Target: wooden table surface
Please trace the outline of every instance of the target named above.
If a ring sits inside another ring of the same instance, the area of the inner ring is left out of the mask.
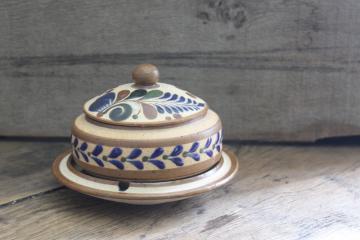
[[[57,155],[70,146],[62,142],[1,141],[0,149],[0,239],[130,239],[278,239],[360,239],[360,147],[353,146],[238,145],[233,143],[231,147],[239,157],[240,171],[233,181],[225,187],[195,198],[172,203],[152,206],[134,206],[106,201],[80,194],[59,185],[50,173],[51,162]]]

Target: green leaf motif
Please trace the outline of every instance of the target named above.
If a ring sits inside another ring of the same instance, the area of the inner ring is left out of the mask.
[[[129,104],[123,103],[121,104],[120,104],[110,112],[109,116],[111,120],[116,121],[121,121],[126,119],[129,118],[132,112],[132,108]]]
[[[163,92],[160,90],[152,90],[148,92],[147,92],[145,96],[141,99],[150,99],[159,97],[163,95]]]
[[[147,91],[143,89],[138,89],[134,91],[128,96],[127,100],[128,99],[130,99],[142,97],[147,93]]]

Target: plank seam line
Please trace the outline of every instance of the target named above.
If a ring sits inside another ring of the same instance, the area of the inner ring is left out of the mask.
[[[66,188],[63,186],[61,186],[59,187],[45,191],[34,194],[21,198],[13,200],[9,202],[4,203],[0,205],[0,209],[5,208],[5,207],[14,205],[25,201],[31,199],[41,196],[49,194]]]

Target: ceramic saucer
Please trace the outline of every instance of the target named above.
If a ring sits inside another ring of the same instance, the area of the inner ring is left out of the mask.
[[[201,174],[191,177],[172,181],[150,182],[123,181],[108,179],[91,175],[77,166],[72,158],[70,153],[66,152],[62,154],[54,161],[52,170],[54,175],[61,183],[70,188],[81,193],[108,200],[132,204],[156,204],[180,200],[192,197],[209,191],[219,187],[230,181],[235,175],[238,169],[238,161],[235,155],[229,150],[225,149],[222,153],[222,158],[216,165],[209,170]]]

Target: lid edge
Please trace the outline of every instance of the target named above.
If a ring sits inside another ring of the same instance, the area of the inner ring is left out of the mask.
[[[209,109],[207,104],[205,102],[205,104],[204,108],[200,111],[186,117],[179,118],[175,120],[169,121],[163,120],[165,121],[159,121],[151,123],[147,122],[136,122],[132,123],[128,122],[118,122],[118,123],[111,120],[104,119],[100,119],[96,117],[93,116],[87,112],[85,105],[83,107],[83,112],[86,116],[95,121],[106,124],[117,126],[141,127],[145,128],[148,127],[154,127],[165,126],[176,125],[178,124],[187,122],[205,116]]]
[[[222,123],[221,119],[217,117],[217,121],[207,128],[200,131],[195,131],[192,133],[182,137],[176,136],[161,139],[152,141],[146,140],[145,139],[140,141],[139,140],[119,139],[105,137],[101,136],[93,135],[80,129],[74,122],[71,131],[72,135],[73,135],[93,143],[99,143],[110,146],[118,146],[120,145],[124,147],[146,147],[167,146],[171,146],[171,145],[187,143],[189,142],[198,140],[209,136],[221,130],[222,130]],[[203,118],[195,120],[198,121],[202,121]],[[121,127],[127,127],[125,126],[118,126]]]

